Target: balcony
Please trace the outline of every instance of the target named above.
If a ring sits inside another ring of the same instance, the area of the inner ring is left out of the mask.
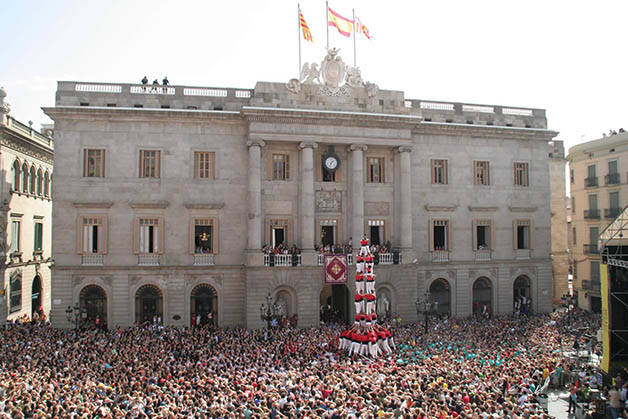
[[[598,177],[587,177],[589,178],[585,178],[585,187],[597,187],[598,185]]]
[[[516,249],[515,252],[515,258],[518,260],[527,260],[531,258],[531,253],[530,249]]]
[[[599,279],[597,280],[583,280],[582,283],[582,289],[587,291],[591,291],[600,292],[601,288],[601,284]]]
[[[324,264],[324,259],[325,253],[318,253],[317,256],[317,265],[319,266],[323,266]],[[353,265],[353,255],[352,253],[348,253],[347,255],[346,253],[347,259],[347,265]]]
[[[588,254],[599,254],[599,252],[597,244],[584,244],[583,247],[583,253]]]
[[[492,253],[490,249],[479,249],[475,251],[475,261],[490,261],[492,258]]]
[[[104,255],[102,254],[87,254],[81,256],[82,260],[81,261],[81,265],[84,266],[103,266],[104,264]]]
[[[600,210],[598,209],[590,209],[588,210],[584,210],[584,218],[587,219],[600,219]]]
[[[264,254],[264,266],[286,267],[299,266],[301,265],[301,254]]]
[[[612,173],[605,175],[605,185],[610,185],[619,184],[620,182],[620,174],[618,173]]]
[[[431,258],[432,262],[437,263],[449,262],[449,251],[447,250],[436,250],[431,252]]]
[[[160,255],[158,254],[140,254],[142,255],[138,255],[138,266],[159,266],[160,264]]]
[[[621,213],[621,208],[606,208],[604,211],[604,215],[606,219],[613,219],[620,215],[620,211]]]
[[[377,264],[388,265],[393,264],[394,262],[393,254],[391,253],[381,253],[375,255],[375,260]]]
[[[196,266],[210,266],[215,265],[215,255],[213,254],[194,254],[193,257],[193,265]]]

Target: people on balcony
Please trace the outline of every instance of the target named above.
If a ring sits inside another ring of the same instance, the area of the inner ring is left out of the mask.
[[[289,255],[287,254],[296,255],[301,254],[301,250],[294,243],[290,248],[285,241],[277,246],[273,247],[267,244],[262,247],[262,252],[265,254],[282,254]]]

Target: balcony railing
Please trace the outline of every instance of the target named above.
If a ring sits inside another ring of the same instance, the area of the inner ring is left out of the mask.
[[[325,253],[318,253],[317,256],[317,265],[319,266],[323,266],[324,264],[324,259]],[[353,255],[352,253],[348,253],[346,254],[347,258],[347,265],[353,265]]]
[[[432,262],[440,263],[449,261],[449,251],[445,250],[436,250],[431,252],[432,260]]]
[[[585,187],[597,187],[598,185],[598,178],[596,177],[587,177],[589,178],[585,178]]]
[[[102,254],[88,254],[86,255],[82,255],[82,259],[81,262],[82,266],[103,266],[104,264],[104,255]]]
[[[601,289],[601,284],[599,280],[583,280],[582,283],[582,288],[583,290],[592,291],[598,291],[598,293]]]
[[[531,255],[530,249],[516,249],[515,254],[516,259],[521,260],[525,260],[530,259]]]
[[[301,254],[264,254],[264,266],[288,267],[293,266],[301,266]]]
[[[597,244],[584,244],[583,247],[583,252],[586,254],[597,254],[599,253]]]
[[[620,215],[620,211],[621,213],[621,208],[606,208],[604,211],[604,215],[606,219],[613,219]]]
[[[600,219],[600,210],[598,209],[590,209],[588,210],[584,210],[584,218],[587,219]]]
[[[375,256],[378,258],[378,264],[386,265],[393,264],[393,254],[391,253],[382,253]]]
[[[198,266],[210,266],[215,264],[215,255],[213,254],[194,254],[193,257],[193,265]]]
[[[491,250],[489,249],[479,249],[475,251],[475,260],[478,261],[490,261],[492,257]]]
[[[620,182],[620,174],[618,173],[612,173],[605,175],[605,184],[608,185],[619,184]]]
[[[160,265],[160,255],[158,254],[141,254],[143,255],[138,255],[138,265],[141,266],[156,266]]]

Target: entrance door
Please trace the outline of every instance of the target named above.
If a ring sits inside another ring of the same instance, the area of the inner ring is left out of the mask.
[[[490,280],[484,276],[476,280],[473,285],[473,315],[483,315],[487,317],[492,316],[492,286]]]
[[[41,303],[42,299],[41,294],[41,281],[38,275],[33,279],[31,295],[31,320],[35,313],[41,314]]]
[[[272,242],[273,247],[277,247],[285,241],[285,229],[283,228],[273,228],[273,235],[272,233],[273,244]]]
[[[330,246],[335,244],[334,235],[334,227],[332,226],[322,226],[321,229],[321,239],[323,246]]]
[[[107,314],[106,309],[107,303],[105,291],[101,287],[94,285],[90,285],[82,289],[80,296],[80,307],[85,316],[83,320],[90,326],[106,328],[107,326]]]
[[[430,286],[429,291],[433,301],[438,302],[438,315],[450,315],[450,287],[448,281],[442,278],[441,278],[434,281]]]
[[[139,323],[149,322],[150,323],[159,318],[163,319],[163,301],[161,292],[157,287],[150,285],[144,285],[136,292],[136,321]]]
[[[216,324],[217,294],[213,287],[206,284],[200,284],[194,288],[191,294],[191,315],[190,324],[193,325],[200,326],[208,324]]]
[[[347,324],[349,316],[349,291],[345,284],[326,284],[320,294],[320,319],[325,323],[334,323]]]
[[[370,244],[374,246],[376,245],[380,245],[381,244],[380,239],[380,227],[378,226],[370,226]]]

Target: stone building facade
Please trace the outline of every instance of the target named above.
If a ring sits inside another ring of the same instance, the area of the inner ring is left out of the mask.
[[[90,307],[88,317],[100,316],[110,326],[126,326],[152,318],[177,326],[191,325],[195,313],[208,314],[221,326],[261,327],[260,308],[269,293],[287,317],[297,314],[299,327],[316,326],[328,305],[340,312],[346,321],[353,313],[347,297],[356,291],[351,265],[346,285],[325,285],[319,245],[356,243],[364,233],[383,246],[390,241],[391,252],[378,256],[377,289],[382,315],[396,313],[406,322],[417,319],[415,301],[427,292],[440,302],[439,311],[463,317],[484,310],[492,314],[512,314],[514,297],[525,294],[534,311],[551,311],[552,267],[550,256],[550,200],[548,143],[557,133],[548,130],[544,110],[405,99],[402,91],[381,90],[330,54],[321,65],[321,71],[284,83],[258,82],[254,89],[59,82],[55,106],[44,110],[54,121],[57,141],[54,222],[55,248],[53,323],[68,326],[63,309],[74,303]],[[301,248],[299,256],[263,254],[261,248],[283,242]],[[324,166],[331,155],[335,172]]]
[[[598,244],[599,235],[621,212],[628,203],[628,176],[625,170],[628,166],[628,133],[623,132],[618,134],[576,145],[569,149],[567,159],[569,163],[571,207],[571,234],[570,247],[572,255],[572,267],[574,279],[574,287],[578,295],[578,305],[582,308],[599,312],[601,308],[600,287],[600,256]]]
[[[568,279],[569,271],[568,216],[567,209],[565,172],[566,168],[566,162],[564,150],[564,146],[562,141],[551,141],[549,144],[549,154],[550,160],[549,171],[551,203],[550,207],[551,211],[551,249],[553,280],[553,302],[557,304],[561,303],[561,297],[569,293]]]
[[[53,156],[54,148],[51,134],[46,136],[11,117],[9,104],[5,102],[6,92],[0,88],[0,174],[0,262],[0,326],[8,320],[31,319],[35,313],[48,315],[51,307],[52,205],[51,186],[53,170]]]

